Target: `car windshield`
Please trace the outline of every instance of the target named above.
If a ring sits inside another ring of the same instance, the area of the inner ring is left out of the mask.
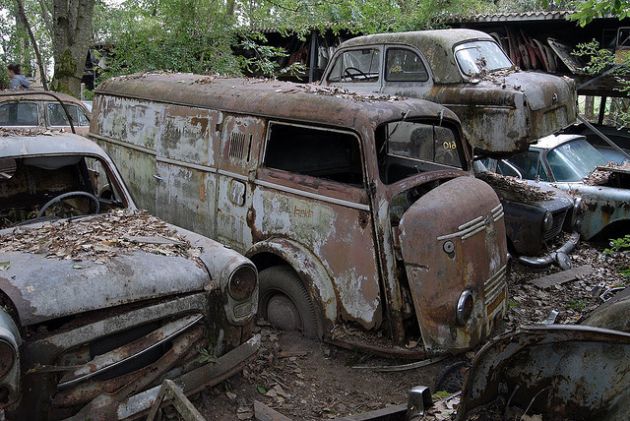
[[[97,158],[79,155],[12,157],[0,158],[0,229],[13,226],[27,221],[47,219],[58,217],[68,217],[105,212],[114,208],[124,207],[117,184],[112,182],[113,177],[107,163]]]
[[[555,180],[569,182],[580,181],[588,175],[599,166],[606,165],[608,160],[584,138],[579,138],[563,144],[553,149],[548,153],[547,158],[550,168]]]
[[[450,167],[462,168],[461,150],[458,139],[452,130],[435,124],[411,121],[395,121],[383,125],[378,128],[376,134],[377,145],[379,153],[378,157],[381,180],[387,184],[394,183],[409,176],[422,172]]]
[[[459,45],[455,49],[455,55],[462,72],[468,76],[476,75],[485,72],[490,72],[502,69],[512,68],[512,63],[500,47],[494,41],[478,41],[465,42]]]
[[[67,117],[61,104],[57,103],[48,103],[47,106],[48,121],[50,126],[69,126]],[[64,104],[72,119],[73,125],[80,126],[85,126],[89,125],[89,120],[85,113],[76,105]]]

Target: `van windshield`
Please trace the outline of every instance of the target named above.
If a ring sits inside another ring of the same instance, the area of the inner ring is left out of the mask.
[[[380,177],[384,183],[391,184],[418,173],[439,169],[462,168],[462,149],[458,138],[454,132],[449,128],[430,123],[400,120],[384,124],[377,129],[376,136]]]
[[[507,69],[512,67],[512,63],[503,51],[495,42],[487,40],[478,40],[461,44],[455,47],[455,55],[461,70],[465,75],[470,76],[476,75],[485,72],[490,72],[503,69]]]

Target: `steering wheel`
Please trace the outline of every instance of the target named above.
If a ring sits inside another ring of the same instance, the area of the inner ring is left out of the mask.
[[[355,67],[348,67],[344,69],[344,75],[345,75],[353,79],[354,79],[354,76],[359,75],[363,76],[366,79],[368,79],[368,75],[359,69]],[[354,71],[356,73],[352,74],[351,74],[350,70]]]
[[[523,178],[521,171],[515,166],[509,162],[503,159],[499,160],[516,174],[516,178],[520,180],[524,179]],[[503,172],[504,171],[501,171],[501,175],[504,175]],[[497,165],[497,169],[499,168]]]
[[[56,203],[64,200],[70,197],[79,196],[86,197],[92,200],[96,205],[94,213],[98,214],[100,211],[100,202],[98,198],[92,194],[87,192],[81,191],[73,191],[71,192],[63,193],[53,198],[44,204],[39,211],[36,218],[40,218],[44,216],[46,210],[51,206]]]

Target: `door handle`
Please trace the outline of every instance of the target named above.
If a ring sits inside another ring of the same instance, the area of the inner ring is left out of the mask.
[[[155,179],[159,181],[164,181],[164,178],[162,177],[158,174],[154,174],[153,177]]]

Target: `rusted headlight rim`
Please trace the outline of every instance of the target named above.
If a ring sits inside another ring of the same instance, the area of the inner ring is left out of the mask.
[[[581,221],[582,211],[582,198],[580,197],[575,197],[574,201],[574,205],[571,214],[571,228],[575,229],[580,227],[579,226]]]
[[[474,300],[472,292],[469,290],[464,290],[460,296],[457,303],[456,310],[456,320],[459,325],[465,325],[467,321],[471,316],[473,312],[474,304]]]
[[[551,212],[547,211],[546,210],[543,220],[543,232],[547,232],[553,228],[553,216]]]
[[[10,343],[5,340],[0,339],[0,378],[4,378],[12,369],[15,363],[17,355],[15,347]]]
[[[254,267],[247,265],[243,265],[233,271],[228,282],[228,288],[227,286],[228,293],[235,301],[244,301],[250,298],[255,291],[258,281],[257,272]]]

